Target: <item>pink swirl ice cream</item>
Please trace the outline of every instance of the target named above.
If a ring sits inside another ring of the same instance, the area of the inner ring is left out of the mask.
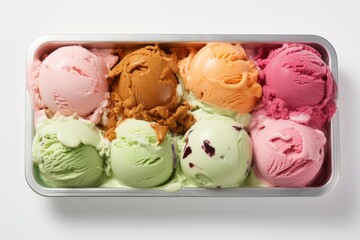
[[[263,181],[268,185],[276,187],[304,187],[310,185],[319,173],[324,160],[324,148],[326,141],[324,134],[320,131],[304,125],[298,124],[289,120],[270,120],[258,125],[256,131],[252,131],[252,138],[254,146],[254,165],[253,170],[256,177]]]

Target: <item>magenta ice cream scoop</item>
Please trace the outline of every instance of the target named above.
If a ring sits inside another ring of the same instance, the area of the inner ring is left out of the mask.
[[[335,84],[329,68],[326,63],[322,60],[320,53],[313,48],[307,45],[297,44],[286,44],[281,47],[272,51],[266,59],[259,59],[258,62],[263,69],[263,76],[265,80],[263,88],[263,95],[262,102],[268,114],[275,118],[291,119],[297,122],[320,128],[332,117],[336,110],[336,107],[333,98],[335,91]]]

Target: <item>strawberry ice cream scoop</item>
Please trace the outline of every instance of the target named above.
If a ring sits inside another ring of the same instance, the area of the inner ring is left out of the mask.
[[[324,148],[326,141],[324,134],[320,131],[307,126],[301,125],[289,120],[273,120],[261,127],[263,128],[252,135],[254,146],[254,169],[255,176],[269,185],[277,187],[305,187],[312,183],[318,174],[324,159]]]
[[[116,57],[103,51],[95,51],[96,55],[90,51],[80,46],[68,46],[59,48],[51,53],[41,62],[37,61],[29,79],[28,87],[33,96],[33,103],[35,111],[38,110],[48,109],[53,113],[60,113],[66,116],[71,115],[75,113],[96,123],[99,123],[101,114],[107,104],[108,92],[107,74],[109,66],[116,62]]]
[[[263,70],[262,75],[265,79],[262,102],[264,104],[268,114],[276,118],[292,119],[292,120],[318,128],[320,128],[332,117],[336,110],[336,107],[333,98],[335,90],[335,83],[329,68],[325,62],[321,59],[320,53],[310,46],[299,44],[286,44],[281,47],[272,51],[265,60],[258,60],[258,64]]]

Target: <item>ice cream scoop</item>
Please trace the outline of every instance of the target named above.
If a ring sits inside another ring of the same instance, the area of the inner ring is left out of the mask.
[[[107,75],[108,69],[118,58],[108,52],[96,51],[96,54],[80,46],[65,46],[52,51],[41,63],[39,59],[31,69],[28,79],[28,88],[33,97],[34,110],[39,110],[47,109],[54,113],[58,112],[64,115],[69,116],[75,113],[98,124],[104,108],[107,104],[108,93]]]
[[[174,61],[162,50],[157,46],[147,46],[127,54],[109,73],[109,78],[114,79],[114,84],[113,91],[117,93],[124,102],[124,107],[129,109],[137,106],[141,104],[148,110],[159,106],[163,106],[170,110],[174,110],[179,103],[179,97],[176,90],[178,85],[178,81],[176,75],[178,68]]]
[[[261,86],[257,83],[258,77],[258,72],[256,66],[249,58],[240,44],[220,43],[209,43],[199,50],[195,55],[191,61],[188,69],[188,73],[184,75],[186,86],[195,96],[199,101],[218,107],[243,113],[249,113],[253,108],[261,96],[262,92]]]
[[[319,130],[287,120],[269,120],[252,133],[252,138],[254,146],[254,172],[255,176],[270,186],[281,187],[305,187],[312,183],[318,174],[324,160],[324,148],[326,141],[324,134]]]
[[[33,143],[33,153],[34,163],[39,167],[40,175],[50,187],[85,187],[98,186],[101,182],[104,171],[104,161],[103,156],[106,156],[107,149],[106,144],[99,130],[91,122],[83,120],[78,120],[73,118],[61,117],[54,119],[44,119],[40,121],[37,127]]]
[[[188,131],[184,136],[180,154],[181,158],[180,164],[181,170],[189,181],[196,186],[208,188],[221,188],[238,187],[243,184],[250,170],[252,159],[252,145],[251,140],[246,131],[235,121],[226,117],[220,117],[197,121]]]
[[[115,131],[116,125],[119,119],[132,118],[151,122],[155,122],[168,127],[173,133],[180,134],[184,134],[195,121],[188,110],[191,108],[186,102],[181,102],[183,93],[181,84],[178,81],[177,75],[178,69],[174,59],[168,55],[156,45],[151,47],[150,45],[143,48],[138,49],[125,55],[123,59],[109,72],[109,77],[112,81],[110,102],[109,123],[107,126],[106,134],[107,138],[111,140],[115,138]]]
[[[259,65],[264,66],[263,72],[265,79],[265,84],[263,88],[263,103],[269,115],[278,118],[289,118],[300,123],[307,124],[314,127],[320,128],[334,115],[336,108],[333,98],[335,91],[335,84],[329,68],[321,58],[320,53],[310,46],[301,44],[286,44],[281,47],[272,51],[265,60],[259,60]]]
[[[116,130],[116,138],[111,143],[110,161],[112,172],[115,178],[128,186],[140,188],[148,188],[157,186],[165,182],[170,176],[172,174],[176,159],[174,154],[175,149],[173,145],[170,136],[165,132],[159,134],[157,131],[160,130],[152,123],[141,120],[131,119],[127,119],[120,123]],[[159,137],[162,134],[162,141],[160,144]]]

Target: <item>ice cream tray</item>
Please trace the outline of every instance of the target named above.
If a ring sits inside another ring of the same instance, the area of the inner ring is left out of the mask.
[[[154,188],[102,187],[49,187],[39,182],[32,155],[35,133],[34,115],[30,95],[26,90],[26,122],[25,151],[25,174],[28,185],[37,193],[44,196],[116,196],[120,197],[131,196],[177,197],[181,196],[186,197],[300,197],[321,196],[333,190],[338,182],[340,171],[339,146],[339,117],[338,110],[326,126],[327,138],[325,148],[323,167],[323,175],[318,183],[312,186],[302,187],[248,187],[216,188],[184,187],[177,191],[170,192]],[[309,45],[320,53],[323,60],[329,67],[336,85],[338,81],[338,67],[337,56],[334,48],[329,41],[322,37],[315,35],[261,34],[212,34],[206,35],[188,34],[163,34],[129,35],[53,35],[45,36],[35,41],[29,49],[27,57],[27,73],[30,65],[37,59],[42,58],[56,49],[63,46],[79,45],[86,48],[105,49],[138,48],[146,45],[157,44],[161,47],[167,48],[176,47],[195,47],[199,48],[210,42],[220,42],[239,43],[249,55],[253,55],[255,49],[276,47],[286,43],[296,43]],[[337,101],[339,88],[333,99]]]

